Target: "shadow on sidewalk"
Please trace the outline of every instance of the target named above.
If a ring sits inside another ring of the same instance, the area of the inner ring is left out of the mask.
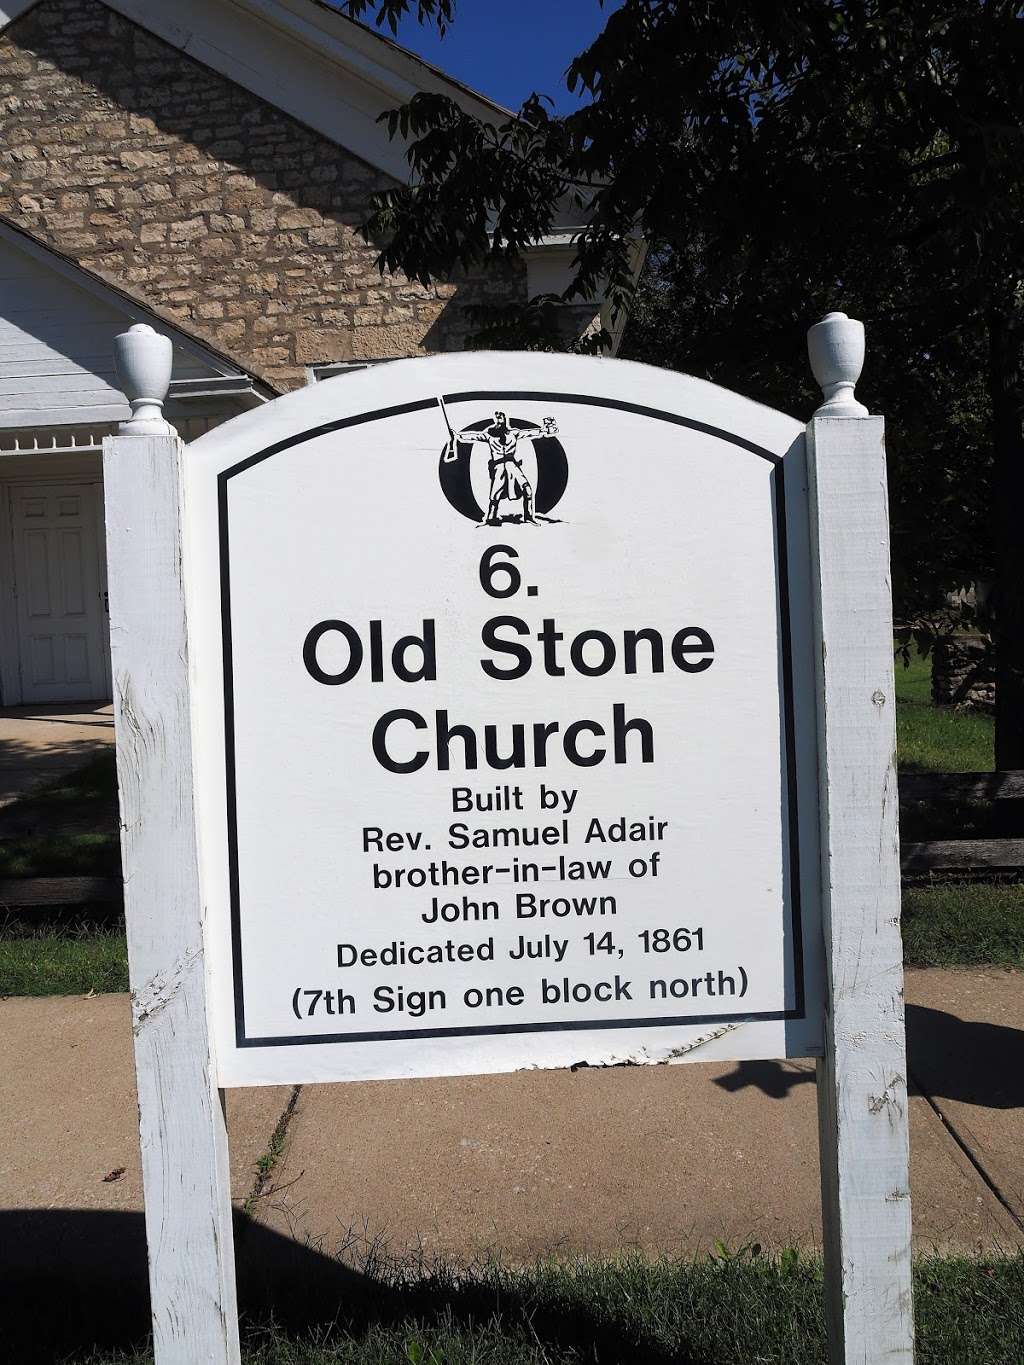
[[[793,1088],[816,1081],[813,1065],[800,1066],[776,1061],[747,1061],[737,1063],[735,1070],[724,1076],[714,1079],[714,1084],[732,1094],[749,1087],[756,1087],[767,1097],[776,1100],[786,1099]]]
[[[1024,1107],[1024,1031],[1002,1025],[964,1020],[946,1012],[923,1006],[907,1004],[906,1019],[909,1069],[913,1078],[928,1095],[992,1109],[1006,1110]]]
[[[909,1003],[906,1007],[908,1062],[912,1090],[915,1085],[932,1098],[955,1100],[980,1107],[1001,1110],[1024,1108],[1024,1031],[1000,1025],[964,1020],[946,1012]],[[815,1071],[776,1061],[739,1062],[733,1071],[715,1080],[715,1084],[731,1094],[753,1085],[770,1099],[785,1100],[794,1088],[815,1081]]]
[[[360,1337],[369,1327],[446,1321],[475,1326],[497,1317],[510,1324],[529,1323],[530,1332],[556,1356],[570,1351],[595,1365],[618,1365],[641,1358],[649,1365],[710,1365],[713,1357],[697,1346],[666,1354],[663,1346],[609,1322],[599,1303],[590,1308],[575,1298],[549,1297],[540,1305],[509,1281],[471,1282],[449,1274],[431,1278],[429,1261],[422,1278],[380,1279],[270,1230],[236,1212],[235,1235],[240,1314],[244,1339],[247,1326],[267,1326],[295,1335],[330,1335],[332,1328]],[[4,1358],[25,1365],[50,1365],[144,1345],[150,1329],[145,1230],[141,1212],[78,1210],[0,1210],[0,1337]]]
[[[70,771],[113,747],[114,723],[108,703],[87,703],[65,707],[0,707],[0,774],[36,771],[45,776],[54,770]],[[90,734],[80,734],[86,728]]]

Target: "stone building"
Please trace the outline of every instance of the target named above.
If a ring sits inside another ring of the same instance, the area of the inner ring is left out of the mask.
[[[402,277],[380,275],[357,229],[375,192],[408,180],[404,145],[389,139],[377,116],[422,90],[444,93],[481,118],[498,119],[506,112],[392,42],[313,0],[0,0],[0,699],[6,705],[109,697],[100,441],[129,411],[112,372],[112,338],[133,322],[148,321],[173,339],[175,361],[167,414],[186,440],[279,393],[367,362],[461,348],[473,328],[467,310],[474,304],[564,288],[573,255],[571,225],[531,249],[524,264],[425,288]],[[569,325],[582,331],[600,310],[598,304],[569,313]]]

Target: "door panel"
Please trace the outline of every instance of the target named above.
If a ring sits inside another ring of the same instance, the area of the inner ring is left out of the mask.
[[[27,703],[52,701],[101,699],[109,695],[108,636],[103,594],[103,548],[99,534],[101,486],[95,482],[70,485],[13,485],[10,492],[14,537],[18,627],[20,644],[22,700]]]

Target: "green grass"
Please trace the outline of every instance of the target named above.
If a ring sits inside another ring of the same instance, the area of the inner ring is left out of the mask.
[[[931,700],[931,661],[914,655],[908,668],[897,658],[895,662],[897,711],[897,747],[899,767],[907,772],[957,772],[990,771],[994,769],[994,720],[980,713],[933,706]]]
[[[244,1334],[243,1360],[250,1365],[566,1365],[824,1365],[825,1346],[821,1262],[788,1252],[777,1258],[758,1255],[651,1261],[633,1255],[609,1262],[583,1260],[515,1269],[493,1264],[465,1271],[437,1265],[424,1270],[364,1271],[357,1288],[338,1303],[323,1305],[326,1328],[304,1335],[251,1325]],[[1015,1365],[1024,1359],[1024,1255],[996,1258],[927,1257],[915,1264],[918,1365]],[[136,1354],[79,1356],[96,1365],[141,1365],[152,1358],[142,1350]]]
[[[80,768],[35,791],[0,813],[0,877],[119,875],[120,869],[115,762],[113,750],[99,754]],[[3,914],[0,907],[0,995],[45,996],[112,992],[128,990],[127,957],[123,924],[96,908],[65,913],[46,911]]]
[[[127,951],[123,927],[81,923],[66,928],[50,923],[35,924],[20,917],[9,916],[0,926],[0,995],[45,996],[128,991]]]
[[[1024,885],[952,885],[909,887],[903,890],[902,927],[905,959],[909,964],[923,966],[976,966],[991,965],[1024,969]]]

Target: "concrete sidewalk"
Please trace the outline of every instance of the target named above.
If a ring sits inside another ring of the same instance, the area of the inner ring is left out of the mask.
[[[70,707],[52,706],[0,708],[0,809],[25,795],[35,787],[45,784],[83,765],[114,742],[112,705],[108,703],[80,703]]]
[[[608,1253],[622,1247],[679,1254],[756,1240],[768,1246],[821,1245],[813,1069],[799,1062],[515,1073],[497,1077],[305,1087],[289,1117],[283,1158],[252,1208],[261,1233],[335,1249],[351,1227],[386,1236],[395,1250],[412,1245],[464,1257],[495,1248],[514,1260],[548,1252]],[[1024,1138],[1024,973],[911,970],[907,979],[911,1074],[912,1197],[917,1248],[972,1252],[1024,1245],[1024,1193],[1019,1160]],[[59,1210],[128,1213],[142,1208],[128,1004],[126,996],[0,1000],[0,1028],[6,1043],[0,1086],[0,1208],[20,1210],[21,1229]],[[256,1165],[291,1097],[288,1087],[229,1093],[233,1194],[240,1207],[257,1191]],[[27,1236],[0,1238],[0,1277],[18,1270]]]
[[[814,1072],[811,1063],[762,1063],[519,1073],[498,1077],[303,1088],[292,1116],[285,1157],[274,1173],[279,1193],[262,1201],[260,1216],[271,1228],[333,1249],[353,1225],[385,1234],[395,1248],[417,1245],[465,1257],[495,1248],[516,1259],[560,1250],[606,1254],[630,1245],[649,1253],[680,1253],[757,1241],[769,1246],[821,1246]],[[1024,1245],[1024,1198],[1018,1160],[1024,1139],[1024,973],[908,971],[908,1024],[911,1040],[912,1205],[917,1249],[971,1252]]]

